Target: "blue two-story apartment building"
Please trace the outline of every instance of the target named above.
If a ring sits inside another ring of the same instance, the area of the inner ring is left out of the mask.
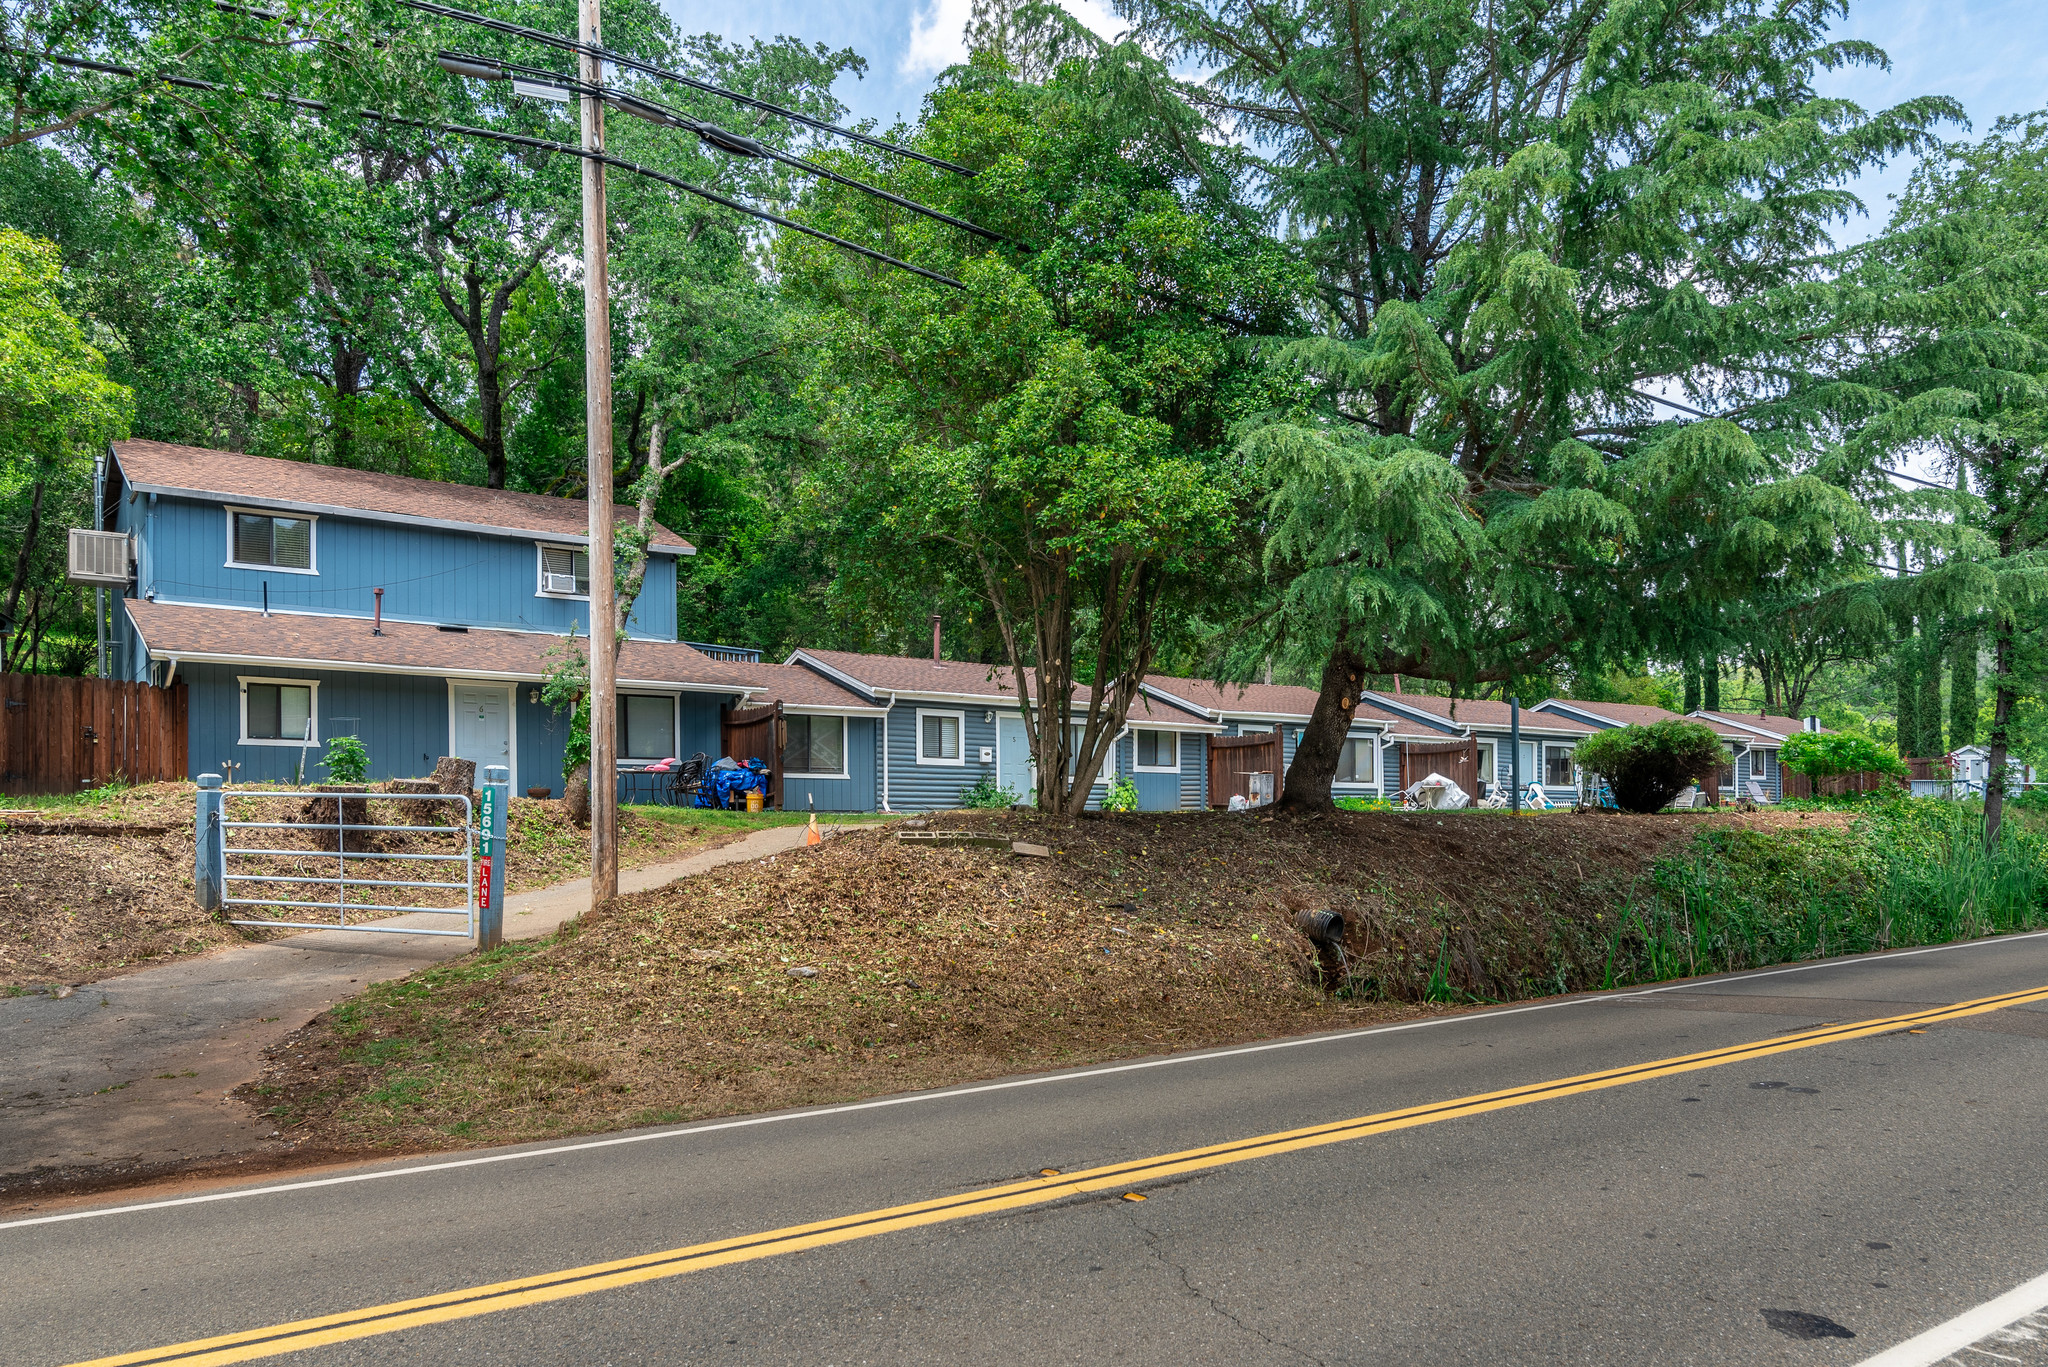
[[[512,768],[515,786],[560,789],[568,717],[541,703],[540,686],[572,631],[586,643],[590,634],[588,512],[582,502],[138,440],[114,444],[98,526],[130,536],[135,573],[114,617],[113,662],[116,677],[189,688],[189,770],[229,772],[238,780],[318,779],[320,754],[330,736],[355,734],[369,751],[373,779],[420,775],[444,754]],[[720,712],[762,690],[739,663],[717,660],[676,639],[677,561],[695,550],[667,528],[658,528],[618,660],[621,761],[720,753]]]

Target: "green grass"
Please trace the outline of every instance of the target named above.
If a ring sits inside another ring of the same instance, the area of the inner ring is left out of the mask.
[[[117,777],[98,787],[65,794],[11,796],[0,800],[0,806],[15,810],[65,810],[98,809],[112,806],[133,786],[125,780]]]
[[[807,823],[810,814],[805,811],[767,811],[756,813],[718,809],[654,804],[629,804],[621,808],[638,816],[670,824],[685,825],[718,831],[730,830],[747,831],[763,828]],[[894,819],[894,814],[871,812],[818,812],[816,817],[821,824],[842,824]]]
[[[1941,943],[2048,927],[2048,842],[2036,820],[2009,822],[1996,848],[1984,847],[1980,809],[1939,799],[1901,799],[1864,806],[1850,826],[1797,832],[1722,830],[1703,832],[1685,854],[1656,864],[1649,881],[1621,905],[1607,938],[1605,983],[1611,987],[1885,949]]]

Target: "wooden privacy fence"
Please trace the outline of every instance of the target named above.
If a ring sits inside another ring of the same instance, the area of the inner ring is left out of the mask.
[[[0,791],[16,795],[72,793],[119,778],[135,783],[183,780],[187,775],[188,708],[186,687],[181,683],[165,690],[145,683],[40,675],[0,674]]]
[[[728,707],[721,707],[721,747],[723,755],[743,764],[751,758],[761,758],[768,766],[767,808],[779,810],[783,804],[782,757],[786,738],[784,728],[782,704],[778,702],[760,707],[736,710]]]
[[[1283,784],[1281,735],[1277,728],[1272,732],[1261,732],[1237,736],[1215,736],[1210,739],[1208,751],[1208,801],[1211,808],[1226,808],[1232,796],[1252,797],[1250,775],[1263,772],[1272,776],[1272,797],[1276,802],[1281,794]]]
[[[1888,787],[1910,789],[1911,780],[1949,781],[1953,779],[1954,772],[1945,756],[1933,758],[1907,758],[1908,776],[1901,779],[1870,770],[1816,779],[1781,766],[1780,771],[1783,795],[1786,799],[1809,799],[1817,795],[1830,796],[1879,791]]]
[[[1400,765],[1400,788],[1404,792],[1414,783],[1433,773],[1451,779],[1474,801],[1485,795],[1480,784],[1478,746],[1475,738],[1461,741],[1436,743],[1410,742],[1402,745]]]

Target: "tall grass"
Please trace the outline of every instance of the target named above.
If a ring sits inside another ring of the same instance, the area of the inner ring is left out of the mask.
[[[1608,935],[1604,986],[1618,986],[1851,953],[1945,942],[2048,927],[2048,842],[2029,825],[2009,823],[1995,848],[1984,847],[1980,814],[1970,806],[1937,799],[1901,800],[1865,807],[1848,827],[1795,832],[1725,831],[1705,832],[1685,854],[1657,864],[1648,883],[1627,900]]]

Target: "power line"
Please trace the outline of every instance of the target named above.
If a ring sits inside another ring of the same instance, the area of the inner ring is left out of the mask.
[[[782,151],[760,141],[693,118],[664,104],[603,86],[592,86],[545,69],[445,50],[436,53],[437,64],[453,75],[480,80],[513,80],[515,92],[538,98],[565,100],[571,95],[594,95],[612,107],[653,124],[686,131],[729,154],[778,161],[806,173],[847,186],[907,210],[994,241],[1019,245],[1005,235]],[[518,74],[545,78],[554,84],[544,87],[518,81]]]
[[[865,134],[838,126],[788,108],[678,73],[606,48],[424,0],[396,0],[402,6],[439,17],[471,24],[582,55],[590,55],[612,64],[765,112],[830,134],[970,177],[978,174],[970,168]]]
[[[1709,419],[1719,416],[1662,397],[1631,389],[1630,394],[1649,402],[1662,405],[1698,418]],[[1877,472],[1913,483],[1949,492],[1957,492],[1952,486],[1923,479],[1919,477],[1882,467],[1877,467]]]
[[[644,165],[555,141],[465,125],[438,123],[367,109],[352,111],[356,117],[431,131],[437,131],[584,158],[669,185],[733,211],[797,231],[874,260],[964,291],[964,283],[775,213],[743,203]],[[59,65],[138,79],[154,79],[179,88],[249,96],[249,92],[194,78],[167,75],[147,76],[135,68],[42,52],[24,52],[28,55]],[[253,96],[316,113],[335,112],[329,103],[258,90]]]

